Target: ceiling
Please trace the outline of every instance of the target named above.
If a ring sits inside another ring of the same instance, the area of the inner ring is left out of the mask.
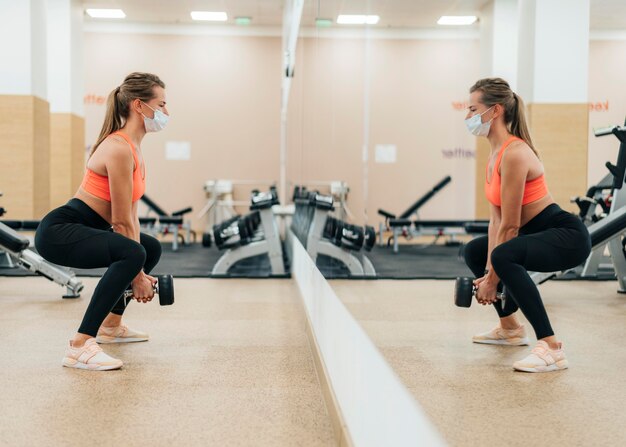
[[[314,26],[316,17],[334,19],[340,14],[375,14],[380,16],[379,28],[435,28],[437,19],[442,15],[480,15],[480,9],[491,0],[305,0],[302,26]],[[84,8],[122,8],[127,16],[126,20],[131,22],[179,24],[192,23],[189,13],[194,10],[215,11],[227,11],[231,25],[237,16],[252,17],[252,26],[280,26],[282,22],[284,0],[81,0]],[[591,8],[591,30],[626,30],[626,0],[590,0]],[[86,15],[85,21],[95,21]]]

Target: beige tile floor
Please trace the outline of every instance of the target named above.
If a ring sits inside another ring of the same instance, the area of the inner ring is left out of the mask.
[[[348,308],[361,324],[448,442],[454,446],[625,446],[626,440],[626,295],[616,294],[616,282],[549,282],[540,286],[555,332],[563,340],[571,367],[567,371],[545,374],[516,373],[511,370],[512,362],[527,355],[529,347],[501,347],[471,344],[471,335],[494,327],[496,315],[493,309],[474,304],[470,309],[455,308],[452,301],[453,281],[344,281],[331,281],[331,285]]]
[[[83,445],[88,438],[101,445],[334,445],[333,435],[311,359],[295,284],[289,281],[203,280],[177,280],[177,305],[162,309],[155,303],[134,306],[128,310],[128,322],[153,334],[150,343],[110,347],[108,352],[126,361],[123,371],[93,374],[59,367],[63,347],[86,307],[86,298],[68,302],[60,299],[61,288],[41,278],[0,278],[0,355],[3,367],[0,372],[0,445]],[[473,345],[468,341],[473,333],[492,327],[495,318],[492,309],[474,306],[470,310],[454,308],[451,297],[452,281],[331,281],[332,286],[377,345],[449,443],[456,446],[527,445],[626,445],[626,351],[620,343],[626,338],[626,296],[615,294],[615,282],[550,282],[540,286],[558,335],[563,339],[572,368],[568,371],[542,375],[513,373],[510,364],[529,349]],[[84,297],[88,297],[96,282],[86,277]]]
[[[81,300],[60,300],[62,288],[42,278],[0,278],[0,445],[23,446],[121,445],[128,446],[282,446],[335,446],[333,434],[305,334],[305,324],[295,283],[283,280],[236,280],[176,279],[176,305],[162,309],[156,302],[144,305],[134,303],[127,313],[127,322],[152,334],[151,342],[104,348],[126,363],[121,372],[89,372],[62,368],[60,363],[67,340],[76,328],[96,281],[91,278],[82,278],[86,286]]]

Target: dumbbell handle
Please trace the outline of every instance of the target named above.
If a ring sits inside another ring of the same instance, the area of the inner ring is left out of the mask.
[[[506,293],[504,290],[501,292],[497,292],[496,294],[496,298],[502,301],[502,306],[503,308],[506,302]],[[474,287],[473,294],[475,296],[478,289],[477,287]]]
[[[129,299],[133,299],[134,298],[132,290],[125,290],[123,296],[124,299],[128,301]],[[158,286],[158,282],[155,284],[153,284],[153,288],[154,294],[158,294],[159,292]]]

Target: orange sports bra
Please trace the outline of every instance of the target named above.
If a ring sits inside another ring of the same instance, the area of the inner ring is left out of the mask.
[[[81,187],[89,193],[101,199],[111,202],[111,196],[108,176],[101,175],[87,168]],[[118,131],[110,135],[118,135],[126,140],[130,146],[134,161],[133,179],[132,202],[134,203],[142,197],[145,191],[145,166],[144,169],[144,175],[142,175],[140,164],[134,145],[130,139],[125,133]]]
[[[496,206],[501,206],[501,178],[499,170],[501,159],[506,148],[515,140],[521,140],[519,137],[512,136],[503,144],[498,155],[493,168],[491,183],[488,180],[488,165],[486,169],[485,193],[489,202]],[[548,190],[544,174],[525,183],[522,206],[538,200],[544,197],[548,194]]]

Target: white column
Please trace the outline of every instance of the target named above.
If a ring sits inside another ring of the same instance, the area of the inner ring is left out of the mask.
[[[283,18],[282,49],[283,53],[283,64],[281,68],[282,73],[281,92],[281,125],[280,148],[279,186],[278,191],[280,203],[286,206],[286,198],[289,197],[287,190],[287,115],[291,82],[294,75],[295,58],[297,43],[304,3],[304,0],[288,0],[284,3]]]
[[[480,10],[480,74],[481,78],[490,77],[500,77],[506,80],[514,91],[517,91],[518,57],[518,30],[519,26],[518,5],[518,0],[491,0]],[[489,213],[488,203],[484,200],[484,167],[487,163],[490,147],[488,141],[483,138],[476,138],[476,157],[475,212],[476,218],[488,218]]]
[[[492,0],[481,10],[480,21],[481,53],[481,77],[500,77],[508,81],[514,91],[517,86],[518,58],[518,0]]]
[[[83,37],[82,33],[83,17],[82,7],[78,0],[47,0],[48,10],[48,61],[47,74],[49,94],[50,109],[52,113],[72,113],[79,116],[84,116],[83,97],[84,84],[83,77]]]
[[[583,194],[587,188],[588,162],[589,114],[588,106],[589,34],[590,0],[520,0],[519,7],[520,20],[518,90],[527,105],[528,119],[533,141],[542,158],[551,195],[560,206],[569,211],[577,212],[577,207],[569,202],[571,197]]]
[[[48,11],[48,56],[47,73],[50,109],[50,201],[51,207],[62,205],[74,194],[80,183],[84,169],[85,158],[83,90],[83,8],[79,0],[46,0]]]
[[[520,17],[518,90],[527,103],[586,103],[588,99],[589,22],[590,14],[590,0],[519,0],[519,13]]]
[[[3,61],[0,65],[0,95],[33,95],[45,100],[47,91],[46,86],[46,6],[44,0],[0,0],[0,40],[2,47],[1,57]]]

